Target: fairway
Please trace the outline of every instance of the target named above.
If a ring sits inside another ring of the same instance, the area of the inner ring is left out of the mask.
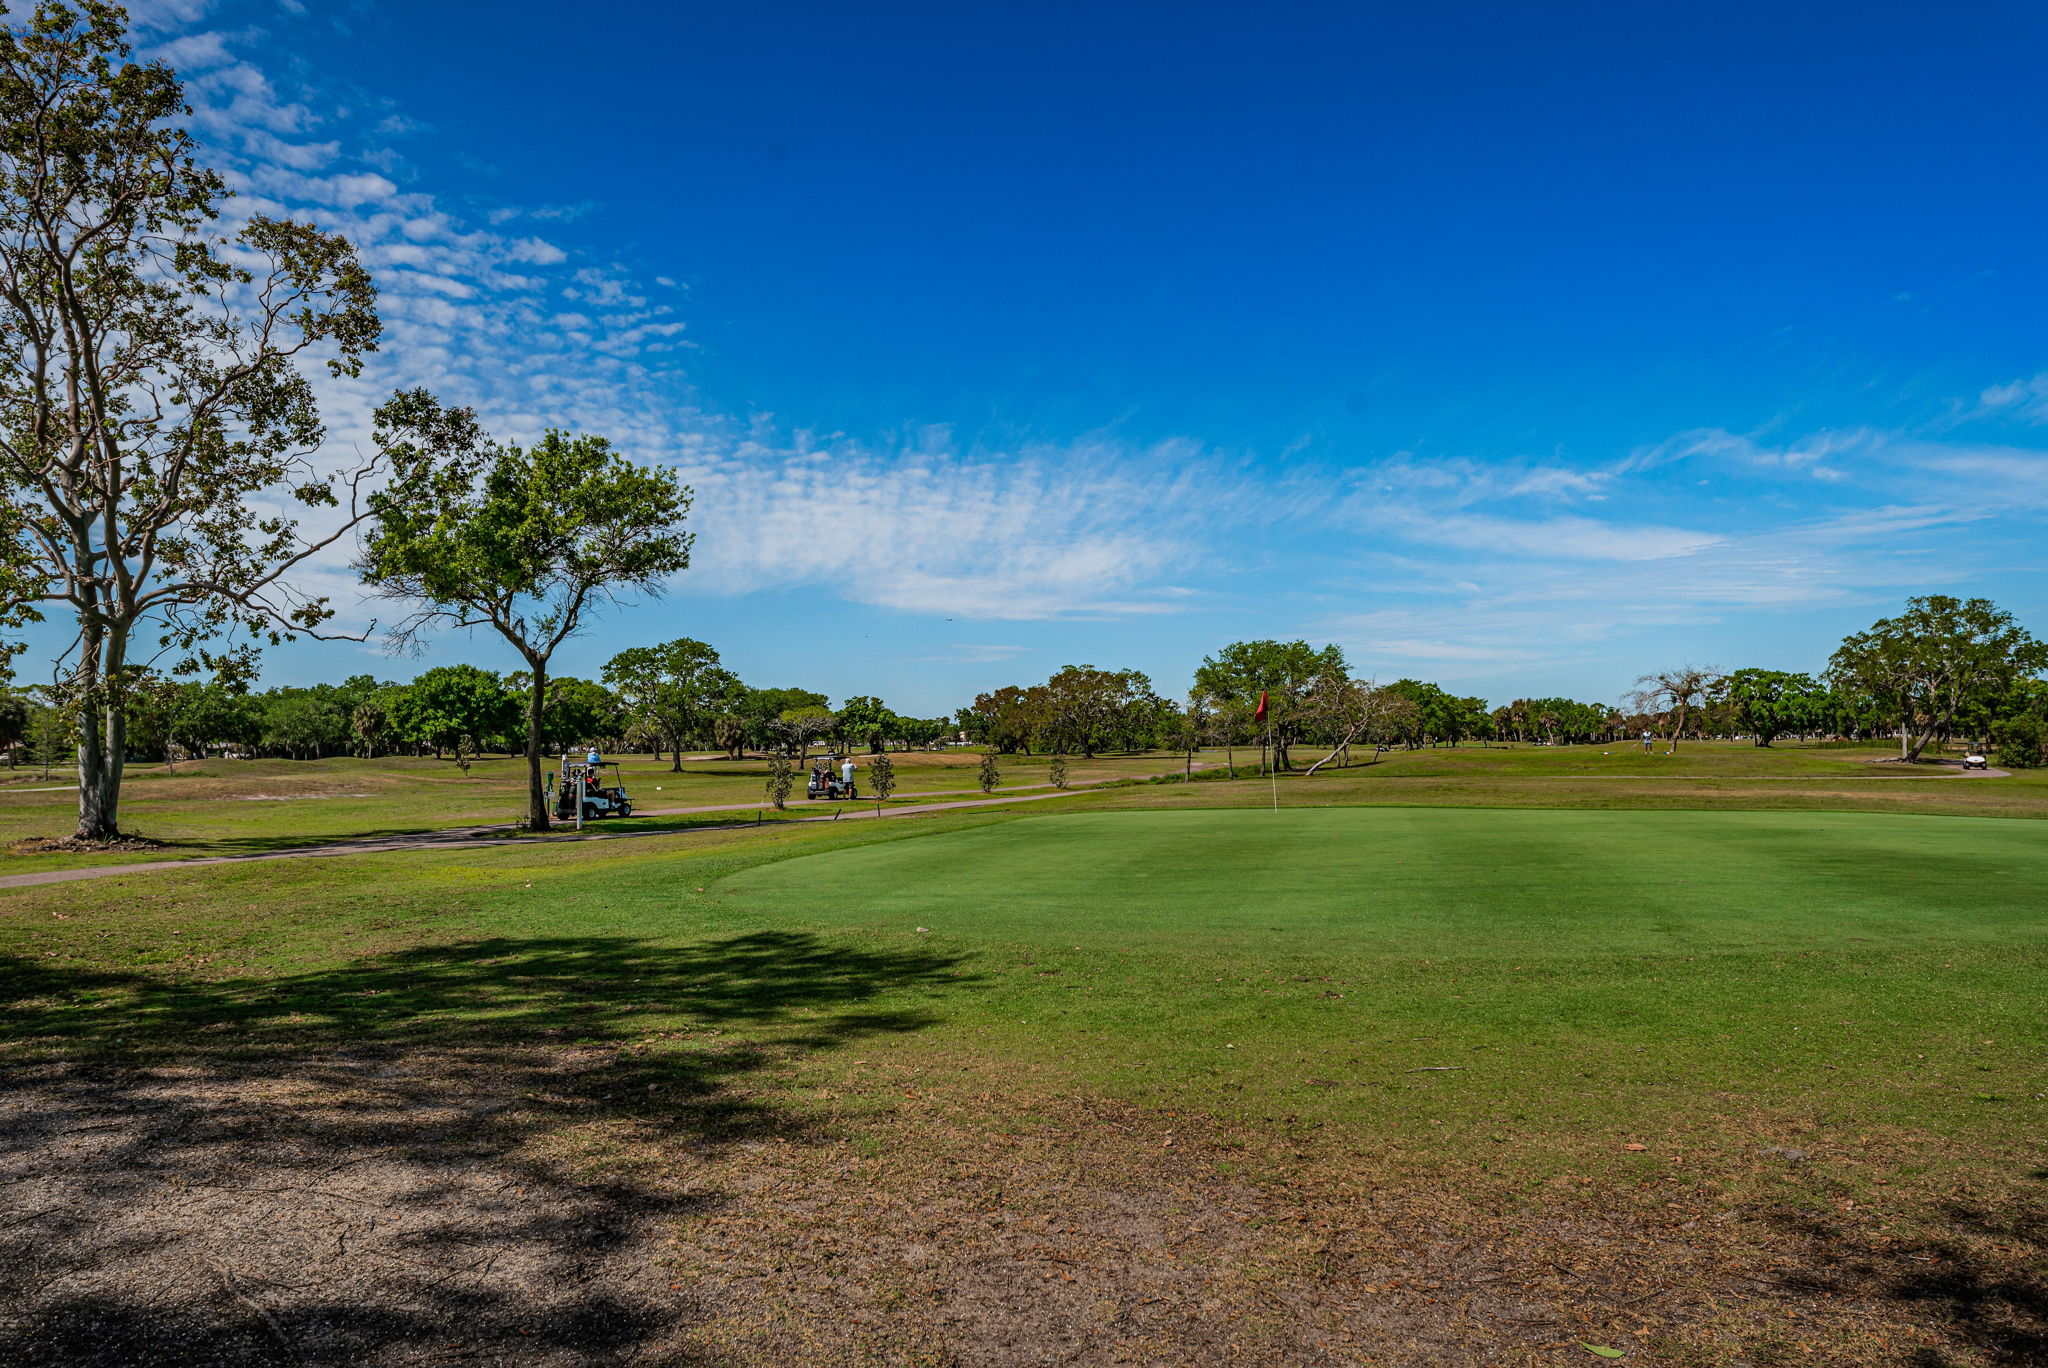
[[[1099,812],[1032,819],[773,862],[737,873],[722,886],[732,897],[825,920],[1005,940],[1170,939],[1178,945],[1237,942],[1263,952],[1334,951],[1396,956],[1527,957],[1755,950],[1939,939],[2002,941],[2048,931],[2041,890],[2048,885],[2048,834],[2038,822],[1826,812],[1585,811],[1348,808],[1295,811]]]

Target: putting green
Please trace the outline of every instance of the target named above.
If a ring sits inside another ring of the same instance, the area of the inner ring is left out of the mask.
[[[820,922],[932,930],[971,939],[1080,942],[1089,939],[1237,942],[1266,949],[1458,956],[1747,951],[1820,942],[2031,938],[2048,929],[2048,826],[2038,821],[1815,812],[1590,811],[1348,808],[1286,811],[1106,812],[1036,818],[783,860],[737,873],[721,885],[727,897]]]

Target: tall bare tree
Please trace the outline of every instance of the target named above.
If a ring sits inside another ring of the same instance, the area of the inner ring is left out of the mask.
[[[1670,720],[1669,746],[1675,752],[1683,735],[1688,712],[1701,707],[1719,686],[1723,674],[1715,667],[1686,664],[1677,668],[1640,676],[1627,701],[1635,712],[1663,714]]]
[[[231,236],[215,225],[228,192],[219,173],[201,163],[178,78],[163,62],[132,62],[121,8],[94,0],[45,4],[0,29],[0,442],[0,481],[7,505],[0,529],[13,605],[50,604],[76,619],[76,634],[60,659],[53,695],[76,719],[80,838],[101,841],[118,835],[127,694],[158,655],[178,653],[195,668],[204,644],[247,632],[236,653],[318,627],[332,615],[326,601],[294,592],[287,574],[343,536],[365,510],[358,497],[392,473],[379,454],[339,471],[315,465],[325,435],[303,362],[352,377],[380,334],[373,284],[348,240],[309,224],[256,214]],[[322,510],[314,532],[278,506]]]
[[[1414,707],[1412,700],[1392,690],[1380,687],[1371,681],[1350,679],[1341,673],[1331,673],[1318,680],[1307,695],[1303,713],[1332,744],[1330,752],[1305,772],[1310,777],[1361,738],[1377,739],[1403,711]]]

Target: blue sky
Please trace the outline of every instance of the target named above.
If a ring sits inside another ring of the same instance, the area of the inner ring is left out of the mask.
[[[1836,640],[1919,592],[1986,593],[2048,632],[2038,526],[2048,492],[2048,281],[2041,258],[2044,12],[2027,6],[1584,7],[1331,5],[787,5],[291,4],[156,0],[138,9],[154,45],[190,74],[200,127],[255,206],[306,212],[358,236],[384,287],[391,340],[374,375],[326,393],[338,442],[392,383],[428,382],[513,437],[551,423],[599,431],[691,475],[698,560],[662,600],[616,613],[556,667],[590,675],[617,646],[685,634],[713,641],[751,682],[881,694],[906,711],[934,712],[1077,661],[1142,668],[1176,694],[1205,652],[1249,635],[1340,641],[1362,677],[1429,676],[1463,692],[1615,698],[1639,672],[1684,660],[1818,669]],[[345,644],[273,650],[265,677],[279,683],[467,658],[513,667],[494,639],[451,637],[414,663]],[[314,577],[364,622],[338,569]]]

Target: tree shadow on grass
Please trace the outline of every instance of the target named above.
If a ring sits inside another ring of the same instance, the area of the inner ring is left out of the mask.
[[[972,983],[955,956],[856,947],[798,933],[755,933],[680,948],[620,937],[489,940],[417,949],[320,972],[209,983],[0,958],[0,1036],[19,1045],[0,1078],[0,1359],[15,1365],[701,1362],[688,1345],[689,1326],[707,1310],[692,1279],[659,1266],[658,1230],[673,1220],[716,1216],[732,1168],[757,1169],[767,1142],[826,1143],[831,1128],[779,1094],[782,1075],[806,1054],[931,1024],[931,1013],[890,1005],[897,996]]]
[[[1861,1243],[1864,1237],[1831,1218],[1789,1211],[1776,1212],[1774,1224],[1803,1238],[1812,1252],[1812,1272],[1786,1285],[1829,1295],[1857,1295],[1913,1307],[1915,1319],[1940,1328],[1959,1359],[1944,1350],[1921,1350],[1912,1361],[1916,1368],[1943,1368],[1962,1363],[2024,1368],[2048,1362],[2048,1282],[2023,1251],[2048,1248],[2048,1193],[2021,1190],[1993,1203],[1955,1196],[1934,1209],[1944,1232],[1934,1237],[1882,1247]]]

